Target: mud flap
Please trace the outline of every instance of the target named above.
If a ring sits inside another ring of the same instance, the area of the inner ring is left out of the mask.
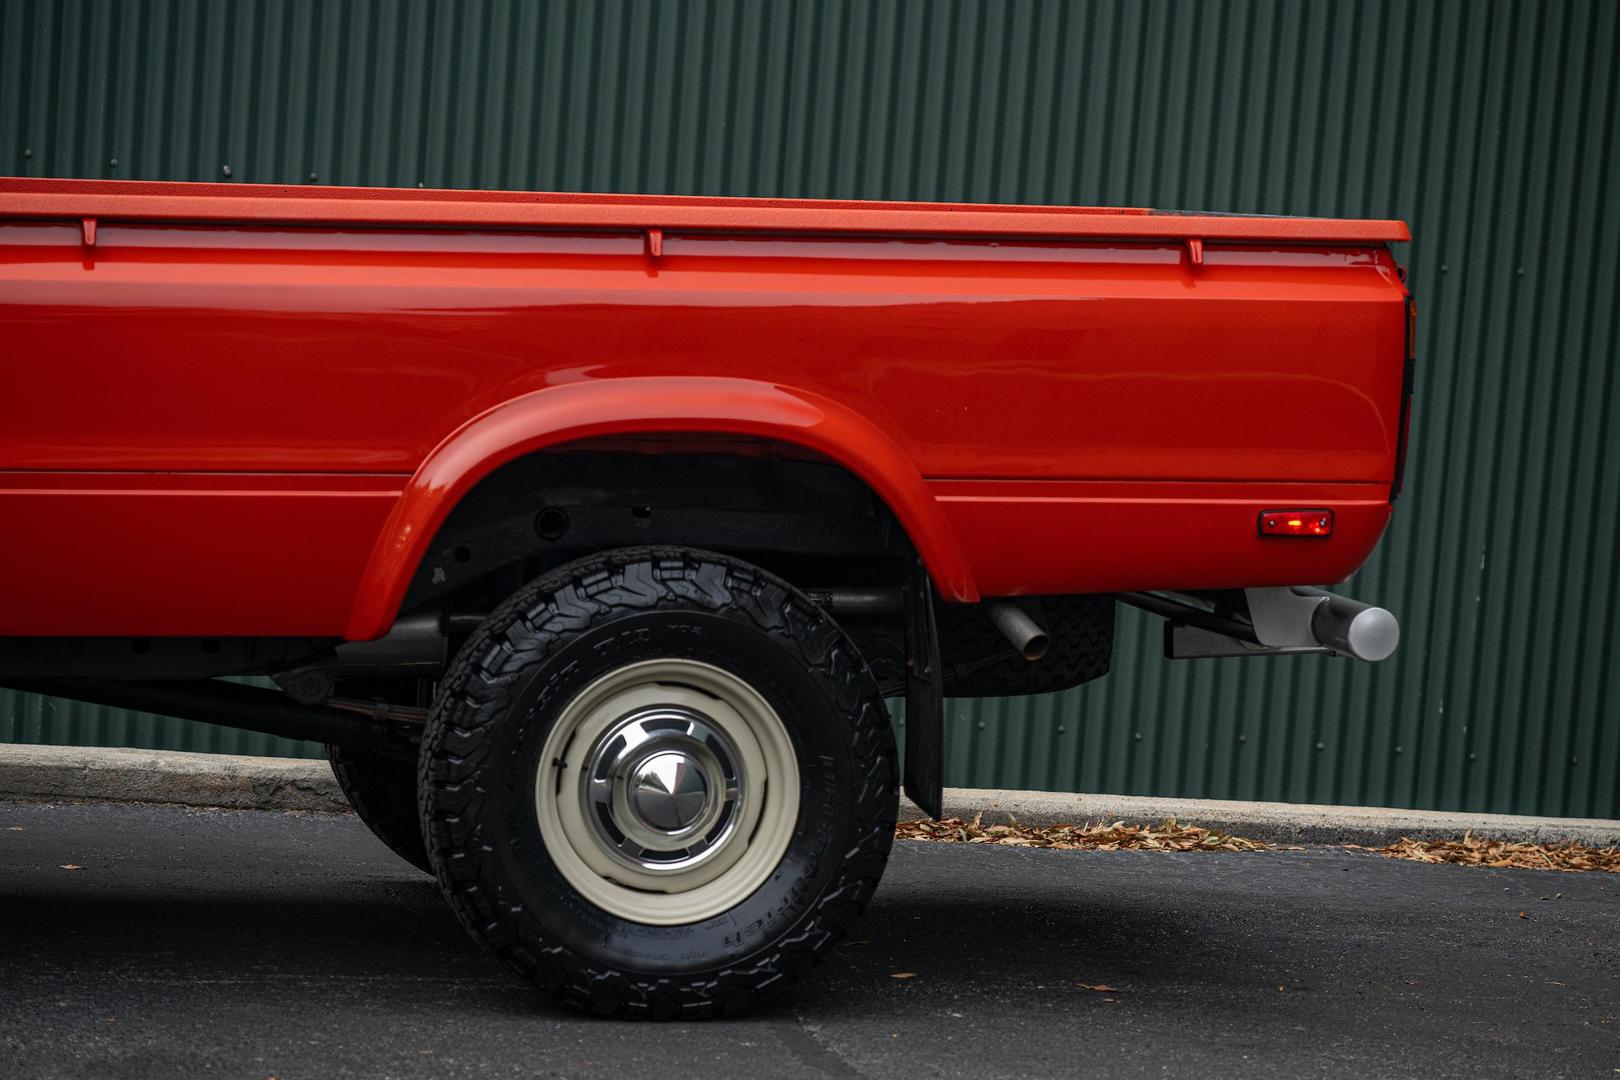
[[[906,658],[906,711],[904,791],[926,814],[937,819],[942,815],[943,734],[943,703],[942,666],[934,606],[934,592],[929,574],[916,556],[909,561],[905,589]]]

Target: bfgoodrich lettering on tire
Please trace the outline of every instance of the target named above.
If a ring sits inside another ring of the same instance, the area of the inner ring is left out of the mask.
[[[494,612],[459,654],[443,685],[423,743],[419,789],[430,861],[457,915],[478,940],[522,975],[563,1002],[604,1015],[669,1018],[741,1012],[793,983],[835,945],[867,902],[887,860],[897,807],[896,758],[889,720],[869,670],[839,627],[792,586],[737,559],[683,549],[626,549],[570,564],[525,587]]]

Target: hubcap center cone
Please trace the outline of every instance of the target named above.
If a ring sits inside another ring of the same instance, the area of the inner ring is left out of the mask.
[[[679,750],[663,750],[648,756],[632,769],[627,792],[629,807],[642,824],[661,833],[676,834],[686,829],[703,814],[709,798],[710,783],[702,765],[695,757]]]
[[[632,701],[667,694],[678,700],[641,702],[596,738],[586,756],[581,785],[582,809],[601,852],[622,866],[639,874],[670,875],[725,855],[748,796],[739,750],[718,719],[678,699],[694,692],[655,684],[633,691]],[[704,703],[724,716],[729,707],[717,701]]]

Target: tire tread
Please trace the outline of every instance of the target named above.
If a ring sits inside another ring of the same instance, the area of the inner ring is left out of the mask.
[[[649,547],[614,551],[572,563],[532,582],[503,603],[469,638],[447,673],[422,745],[418,794],[430,861],[457,917],[485,948],[554,999],[597,1015],[649,1019],[693,1019],[742,1013],[789,987],[832,950],[875,891],[892,843],[897,808],[898,768],[892,726],[870,670],[848,637],[807,597],[760,569],[726,556],[680,548]],[[694,607],[741,612],[762,632],[792,646],[806,666],[819,674],[851,721],[855,758],[866,765],[852,794],[856,841],[845,853],[833,879],[795,926],[741,963],[693,975],[646,976],[589,962],[548,935],[519,905],[500,901],[493,852],[480,836],[480,812],[488,795],[479,782],[495,727],[506,716],[527,669],[600,620],[661,607]]]

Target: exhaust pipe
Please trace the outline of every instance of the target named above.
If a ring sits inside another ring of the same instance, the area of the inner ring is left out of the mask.
[[[834,587],[830,588],[813,588],[806,590],[811,599],[820,607],[837,615],[878,617],[897,616],[904,613],[904,600],[902,590],[897,587]]]
[[[1036,661],[1042,659],[1049,649],[1050,641],[1047,631],[1022,608],[1012,601],[1005,599],[990,599],[980,605],[990,620],[1026,661]]]

